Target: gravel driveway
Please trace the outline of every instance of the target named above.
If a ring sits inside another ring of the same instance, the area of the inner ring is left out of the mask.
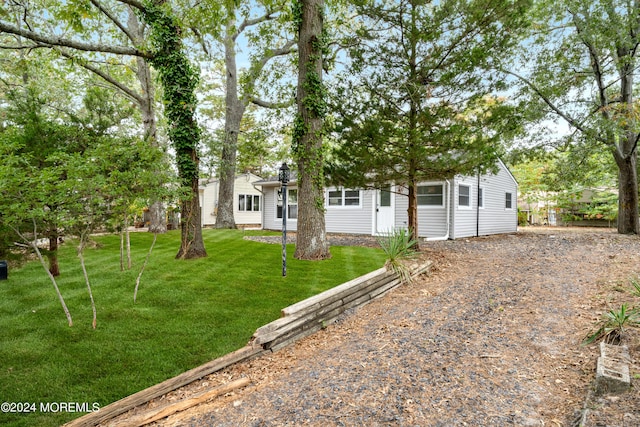
[[[242,377],[250,377],[250,386],[163,420],[159,425],[226,426],[575,426],[587,407],[587,425],[640,426],[639,358],[640,354],[640,334],[635,330],[625,338],[632,357],[633,390],[621,396],[589,397],[598,347],[580,345],[602,313],[625,301],[640,305],[640,301],[621,291],[630,276],[639,271],[640,238],[593,229],[538,228],[513,234],[423,244],[423,256],[435,262],[432,273],[387,295],[347,315],[320,332],[278,352],[230,367],[191,386],[185,395]]]

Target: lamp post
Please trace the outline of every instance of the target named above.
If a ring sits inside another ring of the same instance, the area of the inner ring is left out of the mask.
[[[286,275],[286,235],[287,231],[286,227],[287,211],[287,185],[289,181],[290,177],[290,170],[286,163],[283,163],[279,170],[279,181],[281,182],[282,202],[282,218],[283,222],[282,227],[282,276],[285,277]]]

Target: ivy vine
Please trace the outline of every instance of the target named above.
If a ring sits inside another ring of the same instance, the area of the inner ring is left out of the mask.
[[[176,152],[176,160],[179,174],[184,186],[192,186],[193,180],[198,178],[198,159],[196,153],[201,131],[194,117],[197,101],[195,93],[199,78],[197,72],[192,66],[184,53],[181,35],[181,28],[168,7],[149,0],[144,2],[144,9],[141,13],[143,21],[150,25],[150,40],[153,55],[149,62],[157,69],[163,88],[163,99],[166,117],[169,123],[169,136]]]

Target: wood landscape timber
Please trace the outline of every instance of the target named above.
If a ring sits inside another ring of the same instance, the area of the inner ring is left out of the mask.
[[[275,350],[325,327],[347,310],[366,303],[380,296],[399,285],[401,281],[397,273],[381,268],[379,269],[283,309],[281,318],[262,327],[257,329],[252,338],[252,344],[261,346],[266,349]],[[431,263],[411,266],[411,275],[416,276],[423,273],[429,269]]]
[[[67,427],[92,426],[103,423],[179,388],[236,363],[256,357],[268,352],[274,352],[325,327],[347,310],[367,303],[396,287],[402,283],[397,273],[381,268],[285,308],[281,312],[284,317],[258,328],[247,345],[240,349],[172,378],[115,402],[102,408],[97,412],[87,414],[66,424]],[[215,397],[217,388],[201,395],[168,406],[139,418],[126,420],[123,425],[144,425],[190,407]],[[431,263],[410,266],[412,278],[429,270]],[[240,388],[246,386],[241,383],[232,382],[225,386]],[[144,422],[148,418],[153,420],[140,424],[132,424]]]
[[[182,411],[202,403],[204,403],[213,398],[246,386],[250,384],[249,378],[244,377],[228,383],[214,388],[213,389],[190,398],[181,400],[175,403],[169,404],[133,418],[117,424],[114,426],[140,427],[167,417],[178,412]]]
[[[258,347],[246,346],[240,349],[160,383],[117,401],[102,408],[97,412],[89,413],[64,425],[68,427],[93,426],[111,419],[136,407],[145,404],[151,400],[190,383],[207,375],[222,369],[234,363],[257,356],[265,351]]]

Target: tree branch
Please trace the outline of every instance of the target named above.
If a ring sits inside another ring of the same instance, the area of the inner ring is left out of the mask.
[[[244,88],[244,93],[243,98],[245,103],[251,102],[257,105],[262,105],[255,101],[252,95],[255,85],[256,80],[268,62],[275,57],[289,54],[294,51],[294,47],[298,42],[291,40],[281,47],[277,49],[269,50],[257,61],[250,66],[250,72],[252,77]],[[270,103],[264,102],[265,105]],[[271,106],[266,108],[272,108]]]
[[[114,15],[101,4],[99,0],[90,0],[93,5],[97,8],[115,24],[131,41],[135,43],[135,39],[133,35],[129,32],[128,28],[119,21],[115,15]]]
[[[135,0],[117,0],[121,3],[127,4],[128,5],[141,11],[144,11],[145,9],[144,4]]]
[[[98,52],[142,57],[147,58],[152,58],[152,54],[137,49],[124,46],[113,46],[97,43],[87,43],[75,41],[52,35],[48,36],[33,32],[28,30],[24,30],[4,22],[0,21],[0,32],[12,34],[49,46],[61,46],[83,51]]]
[[[561,110],[532,82],[524,77],[512,71],[501,69],[500,71],[515,77],[524,83],[534,91],[553,111],[571,125],[585,134],[606,145],[610,145],[610,142],[593,133],[574,118]]]
[[[97,75],[120,90],[140,105],[144,102],[143,98],[137,93],[127,86],[115,79],[109,74],[92,65],[83,58],[79,58],[74,56],[60,47],[55,47],[54,49],[63,56],[74,61],[79,65]]]
[[[598,86],[599,96],[601,107],[607,107],[608,103],[603,73],[601,67],[601,61],[595,46],[591,43],[583,36],[584,30],[581,26],[580,18],[571,10],[567,11],[571,14],[578,36],[587,49],[588,49],[591,60],[591,66],[595,76],[596,82]],[[603,108],[600,113],[609,121],[610,117],[608,111]]]
[[[265,101],[260,99],[256,97],[252,97],[248,100],[252,103],[258,106],[271,109],[284,108],[288,107],[294,104],[294,100],[293,99],[289,102],[280,102],[280,103]]]
[[[275,9],[268,11],[263,15],[259,17],[252,19],[245,19],[232,36],[232,40],[235,41],[238,36],[248,27],[253,26],[266,21],[275,19],[276,17],[272,15],[276,13],[283,9],[283,7],[279,7]]]

